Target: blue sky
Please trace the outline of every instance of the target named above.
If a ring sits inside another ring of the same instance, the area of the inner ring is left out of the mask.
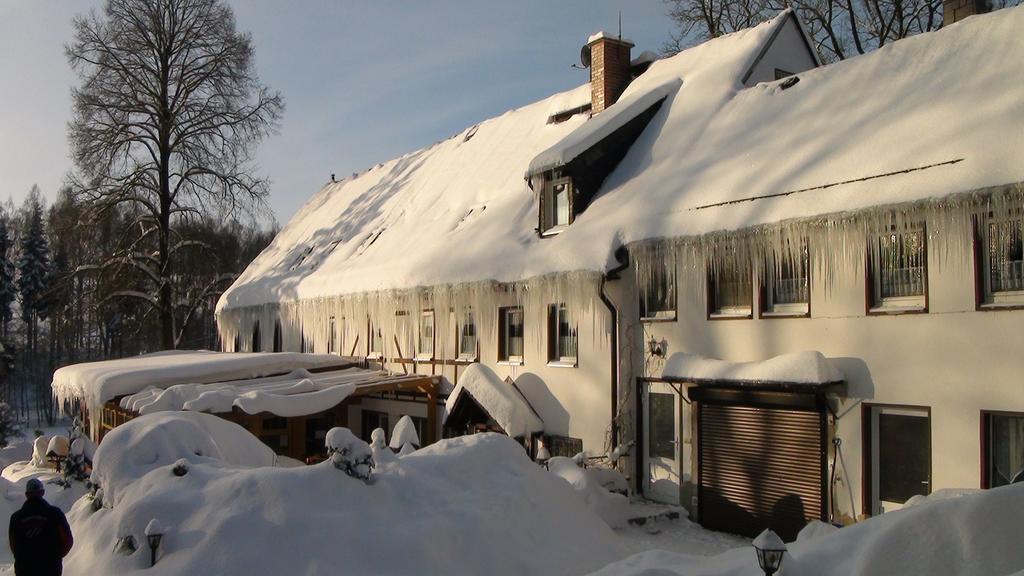
[[[376,2],[232,0],[240,29],[252,33],[260,79],[284,95],[287,107],[279,133],[263,143],[257,154],[260,172],[272,180],[269,204],[281,225],[334,173],[341,177],[450,136],[478,121],[586,82],[587,72],[571,68],[588,36],[599,29],[615,32],[621,10],[624,36],[635,41],[634,55],[643,50],[658,50],[672,29],[663,0],[576,0]],[[102,5],[99,1],[0,0],[0,140],[0,198],[12,197],[17,205],[35,182],[51,200],[71,166],[65,132],[70,113],[70,88],[76,81],[64,58],[63,45],[70,40],[72,15]]]

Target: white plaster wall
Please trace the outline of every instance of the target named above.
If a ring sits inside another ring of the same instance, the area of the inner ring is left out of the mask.
[[[606,454],[606,437],[611,421],[610,339],[607,332],[610,327],[609,312],[598,299],[590,312],[578,311],[578,362],[576,367],[549,366],[547,358],[546,310],[525,310],[524,360],[521,366],[498,362],[497,335],[497,321],[490,332],[482,331],[478,320],[480,354],[479,361],[502,378],[512,377],[544,421],[546,433],[582,438],[585,450],[592,455]],[[452,316],[435,313],[435,358],[454,359],[457,355],[456,332]],[[356,356],[367,354],[367,327],[365,321],[355,322],[346,320],[343,333],[339,338],[341,351],[348,355],[355,344]],[[418,363],[404,365],[404,369],[411,373],[444,375],[453,386],[466,366],[453,367]],[[385,354],[389,359],[398,356],[390,325],[384,325]],[[389,412],[395,423],[408,403],[391,402],[396,406],[369,408],[368,400],[364,400],[364,408]],[[415,338],[402,333],[399,338],[403,358],[411,358],[415,353],[414,346]],[[403,373],[403,364],[388,362],[385,367],[399,373]],[[359,429],[359,415],[350,413],[350,424],[355,431]],[[510,296],[504,305],[515,305],[515,300]],[[496,309],[489,312],[496,318],[498,313]]]
[[[685,351],[733,361],[761,360],[787,352],[817,349],[835,362],[848,379],[848,396],[838,409],[837,434],[841,438],[845,467],[839,466],[841,480],[834,491],[840,511],[856,516],[861,512],[861,406],[862,402],[916,405],[931,407],[932,459],[932,489],[980,486],[980,410],[1024,411],[1024,310],[975,311],[974,272],[969,245],[943,260],[934,241],[929,252],[929,312],[894,316],[866,316],[864,262],[856,262],[836,272],[834,284],[827,287],[820,277],[812,277],[811,318],[755,319],[733,320],[706,320],[704,272],[680,270],[678,321],[642,325],[647,337],[668,341],[668,354]],[[633,357],[642,364],[642,350]]]
[[[752,86],[760,82],[774,81],[776,68],[795,74],[815,67],[816,63],[801,35],[794,17],[789,17],[773,43],[755,67],[745,85]]]

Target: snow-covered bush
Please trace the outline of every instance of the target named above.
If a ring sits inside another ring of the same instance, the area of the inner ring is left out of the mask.
[[[403,415],[396,424],[393,430],[390,445],[390,449],[398,451],[402,456],[413,452],[421,446],[421,443],[413,421],[411,417],[407,415]]]
[[[368,481],[375,465],[371,448],[368,444],[354,435],[348,428],[336,427],[328,431],[326,438],[326,446],[333,465],[350,476],[364,481]]]
[[[15,411],[6,402],[0,402],[0,447],[4,447],[8,446],[11,440],[18,437],[21,432],[21,426],[17,419]]]
[[[72,481],[80,482],[87,479],[91,471],[91,461],[87,456],[86,446],[88,441],[82,429],[82,423],[77,417],[69,433],[70,447],[62,471],[62,486],[69,486]]]
[[[381,428],[376,428],[371,433],[371,441],[370,445],[375,464],[381,464],[396,460],[396,456],[388,446],[386,442],[386,432]]]

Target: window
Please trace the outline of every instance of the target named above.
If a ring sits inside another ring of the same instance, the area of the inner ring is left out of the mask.
[[[523,363],[524,338],[524,316],[521,306],[499,308],[499,337],[498,360],[511,363]]]
[[[427,434],[427,418],[425,417],[410,416],[417,434],[421,447],[425,445]]]
[[[892,231],[877,236],[869,248],[870,311],[875,312],[908,311],[926,311],[926,289],[927,279],[925,231],[922,227],[915,230],[900,232]]]
[[[390,433],[388,413],[384,412],[369,410],[361,410],[361,425],[362,439],[367,442],[371,442],[372,431],[380,427],[385,433],[385,443]]]
[[[336,318],[332,315],[329,319],[328,327],[328,331],[327,354],[333,354],[337,353],[337,335]]]
[[[1024,241],[1022,241],[1022,219],[1019,214],[1015,217],[997,219],[989,216],[980,230],[979,268],[980,272],[979,285],[982,291],[980,300],[982,305],[998,306],[1003,305],[1024,305]]]
[[[1008,484],[1018,475],[1024,472],[1024,413],[982,412],[984,462],[983,488],[992,488]]]
[[[459,324],[459,359],[466,360],[475,360],[478,356],[477,352],[478,348],[476,326],[474,314],[472,308],[466,307],[463,312],[461,321]]]
[[[752,314],[752,302],[753,294],[751,270],[749,264],[737,262],[735,258],[727,258],[712,266],[708,281],[708,312],[709,318],[750,318]]]
[[[434,321],[435,317],[433,310],[422,311],[419,326],[418,349],[416,356],[416,360],[431,360],[434,356],[434,349],[435,327]]]
[[[658,266],[653,266],[649,271],[638,266],[638,280],[640,296],[640,314],[642,320],[675,320],[676,313],[675,268],[664,263]]]
[[[548,360],[550,364],[575,366],[577,362],[578,339],[576,323],[565,304],[549,305],[548,316]]]
[[[541,232],[546,235],[558,233],[572,222],[571,203],[571,197],[573,189],[571,179],[566,176],[545,182],[543,190],[542,205]]]
[[[375,326],[372,320],[369,324],[369,333],[368,344],[369,348],[367,356],[369,358],[378,359],[383,356],[383,338],[381,330],[379,326]]]
[[[805,241],[797,252],[784,251],[780,254],[772,254],[767,258],[763,281],[763,289],[762,312],[763,316],[804,315],[809,314],[809,247]]]
[[[780,80],[784,78],[789,77],[794,75],[794,73],[782,69],[776,68],[774,70],[774,80]]]
[[[258,320],[257,320],[254,325],[251,342],[251,348],[250,348],[252,352],[258,352],[262,351],[262,338],[260,330],[260,324]]]
[[[283,352],[283,342],[282,327],[280,321],[275,321],[273,340],[273,352]]]

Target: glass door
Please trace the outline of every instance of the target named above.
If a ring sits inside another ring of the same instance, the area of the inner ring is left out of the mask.
[[[672,504],[680,504],[681,474],[681,431],[682,421],[679,395],[668,384],[652,382],[646,387],[643,400],[646,428],[644,438],[644,453],[647,464],[647,474],[644,493],[650,499]]]
[[[871,511],[873,515],[899,509],[913,496],[930,494],[931,488],[930,416],[928,409],[905,407],[873,406],[870,411],[871,463]]]

